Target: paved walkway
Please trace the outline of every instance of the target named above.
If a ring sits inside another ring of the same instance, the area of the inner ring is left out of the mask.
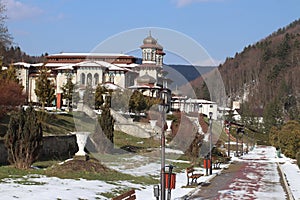
[[[216,199],[229,200],[235,199],[239,200],[241,199],[246,200],[259,199],[279,199],[277,200],[287,199],[286,194],[282,186],[280,175],[279,176],[277,163],[267,156],[273,155],[268,147],[257,147],[254,151],[240,159],[233,161],[229,168],[224,170],[221,174],[216,176],[211,182],[211,184],[207,186],[203,186],[197,191],[191,195],[188,199]]]

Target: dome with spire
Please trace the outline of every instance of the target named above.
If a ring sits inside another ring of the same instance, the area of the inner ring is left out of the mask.
[[[148,36],[143,40],[143,46],[142,44],[141,48],[153,48],[161,50],[163,50],[163,47],[159,44],[158,44],[157,40],[152,37],[151,32],[152,31],[150,31]]]
[[[150,33],[148,37],[147,37],[143,40],[143,44],[149,44],[156,45],[157,44],[157,40],[154,39],[151,35]]]

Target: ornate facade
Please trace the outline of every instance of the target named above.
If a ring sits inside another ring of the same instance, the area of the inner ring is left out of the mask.
[[[124,54],[83,53],[60,53],[47,56],[46,63],[31,64],[20,62],[13,64],[17,70],[17,74],[23,85],[25,91],[28,95],[28,102],[38,102],[38,99],[34,92],[35,88],[35,82],[38,75],[38,67],[45,65],[49,71],[49,77],[55,86],[57,98],[56,105],[61,105],[57,101],[61,101],[62,91],[62,86],[66,83],[68,75],[73,77],[73,83],[77,84],[83,91],[88,84],[94,88],[99,84],[109,87],[124,89],[128,88],[141,91],[145,95],[157,97],[159,92],[163,87],[167,87],[169,80],[164,77],[163,68],[163,58],[165,54],[161,45],[150,35],[144,39],[141,46],[142,56],[142,62],[141,64],[139,58]]]

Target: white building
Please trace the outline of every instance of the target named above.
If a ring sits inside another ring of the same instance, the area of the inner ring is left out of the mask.
[[[44,63],[34,64],[30,64],[22,62],[14,63],[14,65],[17,70],[18,77],[24,87],[24,91],[28,94],[28,102],[38,102],[38,99],[34,92],[36,79],[39,73],[39,67],[45,65],[49,70],[49,79],[51,79],[55,86],[57,99],[55,104],[59,107],[61,106],[62,96],[62,86],[67,82],[67,77],[71,75],[73,78],[73,83],[76,83],[82,91],[87,85],[91,85],[95,89],[98,84],[105,85],[109,84],[113,85],[117,88],[128,88],[140,90],[143,94],[157,97],[160,90],[164,87],[166,87],[169,80],[164,78],[163,71],[163,58],[165,54],[162,46],[150,35],[143,40],[143,44],[141,45],[142,57],[142,64],[138,58],[124,54],[100,53],[60,53],[47,56],[47,61]]]
[[[39,67],[46,66],[49,73],[49,78],[55,84],[56,98],[55,105],[60,109],[63,103],[62,87],[67,81],[67,76],[72,76],[73,83],[77,84],[79,90],[84,90],[89,85],[95,89],[99,84],[113,88],[118,88],[123,89],[127,88],[140,91],[145,95],[153,97],[159,97],[163,95],[162,90],[167,91],[171,95],[171,90],[167,88],[171,81],[165,77],[166,72],[163,69],[163,59],[165,54],[161,45],[150,35],[143,40],[143,44],[140,46],[142,53],[142,63],[140,59],[126,54],[100,53],[63,53],[48,55],[46,63],[31,64],[20,62],[13,64],[17,70],[18,77],[21,81],[25,91],[28,95],[28,102],[38,102],[38,98],[35,94],[35,83],[39,73]],[[213,114],[213,119],[217,119],[217,107],[216,103],[210,101],[179,96],[174,95],[172,99],[171,109],[178,110],[185,112],[197,112],[208,116],[211,111]],[[174,93],[179,92],[174,90]]]
[[[195,112],[201,114],[205,114],[203,115],[209,116],[209,113],[212,112],[212,119],[216,120],[218,117],[218,107],[216,103],[214,102],[202,99],[195,99],[189,98],[185,96],[173,96],[172,99],[171,104],[172,102],[171,108],[174,110],[179,110],[179,111],[188,113]]]

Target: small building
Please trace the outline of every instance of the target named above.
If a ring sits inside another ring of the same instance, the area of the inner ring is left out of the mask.
[[[201,114],[205,114],[203,115],[209,116],[209,113],[212,112],[212,119],[216,120],[218,117],[218,113],[217,104],[214,102],[202,99],[195,99],[189,98],[186,96],[173,96],[172,98],[171,105],[171,109],[173,110],[177,110],[183,112],[190,113],[195,112]]]

